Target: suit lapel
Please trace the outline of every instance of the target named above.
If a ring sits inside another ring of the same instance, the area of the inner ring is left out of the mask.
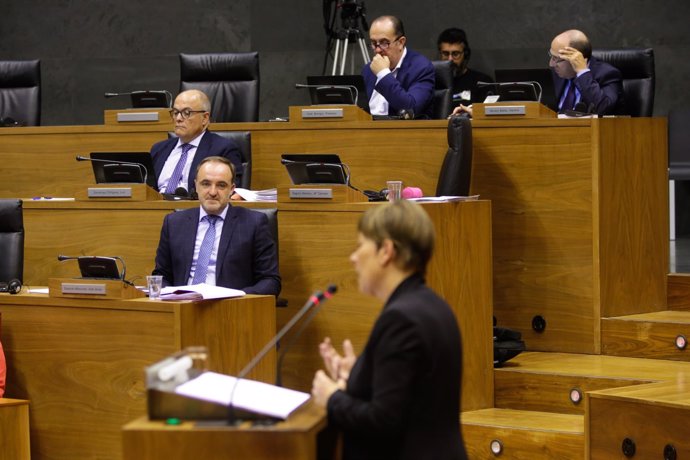
[[[228,211],[224,221],[218,250],[216,266],[216,282],[218,285],[218,281],[221,277],[223,265],[221,261],[225,260],[225,255],[228,250],[230,241],[238,223],[239,219],[237,212],[237,209],[228,204]]]
[[[206,131],[202,137],[197,148],[192,161],[190,169],[188,184],[190,193],[194,188],[195,190],[194,180],[197,168],[202,159],[210,156],[211,147],[213,142],[212,136],[210,132]]]
[[[154,165],[154,169],[156,173],[156,177],[159,178],[165,163],[172,152],[178,140],[177,138],[173,138],[168,140],[158,154],[154,155],[153,159]]]

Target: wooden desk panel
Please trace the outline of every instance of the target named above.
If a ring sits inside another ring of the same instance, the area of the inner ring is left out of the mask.
[[[349,337],[358,349],[362,349],[381,306],[375,299],[359,294],[356,279],[348,258],[355,245],[357,223],[363,211],[376,204],[359,203],[355,204],[287,204],[278,206],[280,271],[284,282],[281,297],[288,299],[289,307],[278,311],[278,326],[284,324],[304,303],[311,292],[336,282],[339,293],[326,304],[287,356],[284,365],[284,385],[309,392],[313,374],[321,365],[317,351],[319,342],[328,334],[338,343]],[[491,292],[491,207],[488,201],[424,205],[437,227],[437,250],[430,267],[428,281],[455,309],[461,328],[465,350],[463,408],[488,408],[492,403]],[[99,204],[28,202],[25,210],[27,235],[25,279],[28,284],[44,284],[48,277],[78,275],[76,264],[55,260],[56,253],[72,254],[84,247],[84,254],[119,255],[127,262],[129,277],[142,276],[151,272],[163,216],[180,203],[158,202],[132,204],[106,203]],[[90,222],[111,219],[115,224],[96,229]]]
[[[120,426],[146,413],[144,368],[170,354],[187,346],[202,345],[209,347],[210,369],[230,374],[237,373],[251,357],[255,355],[275,332],[274,298],[267,296],[251,296],[240,299],[198,302],[159,302],[147,300],[107,301],[49,298],[45,295],[27,294],[12,296],[1,294],[0,309],[3,314],[3,341],[8,363],[7,396],[30,399],[32,455],[33,459],[121,459]],[[271,382],[275,375],[275,354],[270,354],[257,368],[252,377]]]

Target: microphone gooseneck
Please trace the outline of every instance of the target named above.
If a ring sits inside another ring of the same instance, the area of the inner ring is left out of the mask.
[[[318,309],[313,307],[319,307],[325,300],[330,299],[337,290],[337,286],[332,284],[327,287],[326,292],[318,291],[311,295],[304,305],[291,319],[237,375],[230,394],[228,412],[228,420],[229,424],[234,424],[236,420],[234,410],[233,400],[235,391],[240,380],[246,377],[266,354],[275,347],[276,343],[311,309],[315,310],[308,318],[297,333],[292,338],[290,344],[294,341],[295,336],[299,335],[312,318]]]

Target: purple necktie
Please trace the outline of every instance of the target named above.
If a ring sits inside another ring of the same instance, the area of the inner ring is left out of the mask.
[[[173,172],[167,185],[164,193],[169,194],[173,194],[182,178],[182,173],[187,160],[189,150],[193,147],[193,144],[181,144],[182,153],[178,162]]]
[[[209,226],[205,234],[201,244],[197,260],[192,284],[205,283],[210,259],[214,247],[216,231],[215,226],[216,222],[220,219],[220,216],[210,214],[201,219],[209,222]]]
[[[572,79],[568,81],[568,88],[560,111],[571,110],[574,108],[576,99],[576,88],[573,80]]]

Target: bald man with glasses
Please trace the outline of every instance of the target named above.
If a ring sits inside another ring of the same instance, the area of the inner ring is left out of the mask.
[[[432,113],[432,102],[435,83],[435,72],[432,64],[427,58],[406,47],[406,39],[402,22],[394,16],[381,16],[372,22],[369,31],[371,49],[375,54],[371,62],[365,65],[362,72],[372,115],[383,115],[398,116],[403,111],[422,118],[430,118]]]
[[[190,90],[180,93],[176,98],[170,113],[174,126],[174,131],[177,137],[154,144],[150,152],[152,157],[159,191],[164,194],[193,196],[195,192],[194,173],[200,162],[207,157],[218,156],[228,159],[235,167],[236,184],[243,171],[241,157],[238,147],[234,142],[209,131],[211,104],[206,94],[198,90]]]

